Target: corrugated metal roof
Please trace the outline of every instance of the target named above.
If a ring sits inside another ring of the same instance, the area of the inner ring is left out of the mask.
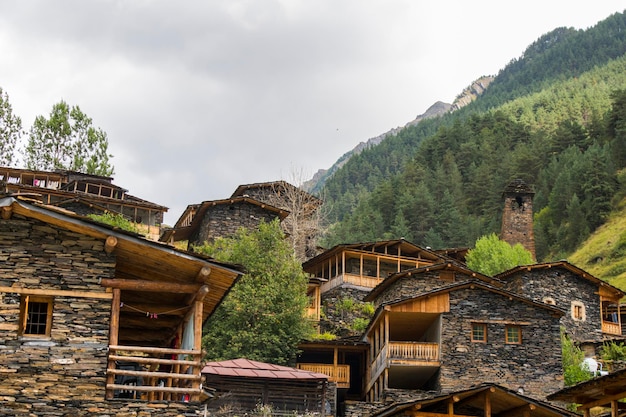
[[[324,374],[306,371],[294,368],[249,360],[244,358],[239,359],[207,363],[202,370],[202,374],[213,374],[223,376],[232,376],[262,378],[289,379],[328,379],[328,376]]]

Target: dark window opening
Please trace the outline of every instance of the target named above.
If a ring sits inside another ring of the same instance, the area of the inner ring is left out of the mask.
[[[52,299],[41,297],[26,296],[22,298],[21,310],[22,318],[20,331],[21,335],[28,336],[49,336],[51,327],[52,317]]]

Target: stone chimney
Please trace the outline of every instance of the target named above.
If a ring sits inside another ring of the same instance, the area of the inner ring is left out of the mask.
[[[502,217],[502,225],[500,239],[507,242],[512,245],[519,243],[532,254],[533,260],[536,260],[533,227],[533,200],[534,190],[521,179],[516,179],[509,184],[505,189],[503,193],[504,205],[504,209]]]

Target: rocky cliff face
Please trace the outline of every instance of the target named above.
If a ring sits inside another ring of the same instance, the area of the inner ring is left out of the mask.
[[[479,96],[483,94],[490,84],[494,79],[494,76],[483,76],[475,81],[460,94],[456,98],[452,106],[451,111],[457,110],[465,106],[475,100]]]
[[[450,104],[438,101],[431,106],[422,114],[418,115],[415,119],[400,127],[394,128],[382,134],[359,143],[354,148],[343,155],[328,169],[319,169],[310,180],[302,184],[302,188],[309,192],[314,193],[320,190],[326,181],[335,171],[343,166],[352,156],[357,155],[366,149],[377,145],[386,138],[399,132],[400,130],[410,126],[414,126],[424,120],[440,116],[452,111],[460,109],[473,101],[486,90],[495,77],[492,76],[483,76],[475,81],[458,95],[452,104]]]

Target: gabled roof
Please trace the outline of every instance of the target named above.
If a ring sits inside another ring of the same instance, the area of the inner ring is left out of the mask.
[[[206,363],[201,372],[203,374],[209,374],[223,376],[249,378],[278,379],[291,380],[328,380],[327,375],[284,366],[254,361],[240,357],[239,359]]]
[[[404,277],[409,277],[413,276],[416,279],[420,279],[416,276],[434,271],[445,270],[450,270],[462,273],[471,277],[490,284],[501,286],[503,283],[498,280],[471,270],[456,263],[451,261],[447,261],[412,269],[393,274],[386,278],[375,287],[364,297],[364,301],[372,301],[386,289],[390,287],[395,282]]]
[[[609,404],[611,399],[619,399],[626,398],[626,368],[603,376],[597,377],[570,387],[564,388],[547,396],[547,399],[551,401],[560,401],[580,404],[597,403],[597,405],[605,405]],[[600,402],[609,398],[606,403]]]
[[[271,190],[275,190],[278,188],[282,188],[286,189],[295,190],[310,197],[310,202],[317,202],[317,204],[321,204],[322,200],[307,192],[283,180],[267,182],[249,184],[239,185],[232,195],[231,197],[237,197],[246,196],[248,190],[253,189],[261,189],[266,188]]]
[[[39,195],[40,199],[44,196],[55,196],[59,198],[81,198],[85,201],[95,201],[99,204],[110,203],[151,209],[162,212],[168,211],[167,207],[127,194],[127,190],[112,183],[112,177],[110,177],[65,170],[45,171],[0,167],[0,179],[7,182],[5,186],[8,192],[15,194],[33,193]],[[97,184],[110,189],[119,191],[123,194],[123,198],[109,197],[81,191],[75,191],[71,189],[73,183],[82,183]],[[45,181],[45,178],[55,182],[52,188],[49,183],[36,185],[38,181]],[[8,182],[9,178],[20,180],[16,182]]]
[[[561,316],[566,313],[559,308],[544,303],[536,302],[531,299],[503,289],[492,286],[473,278],[468,280],[456,283],[435,289],[431,291],[421,292],[412,296],[383,303],[378,307],[367,328],[364,334],[368,333],[372,324],[376,322],[381,313],[390,306],[397,305],[413,301],[431,297],[442,294],[469,288],[474,289],[482,289],[509,298],[509,300],[516,300],[541,309],[547,310],[556,315]],[[369,294],[364,300],[368,301]]]
[[[373,254],[383,255],[384,253],[377,251],[383,248],[396,248],[400,253],[400,257],[405,257],[415,259],[422,259],[435,262],[439,261],[443,258],[431,250],[423,248],[404,239],[389,240],[348,244],[339,244],[310,259],[303,264],[303,268],[306,269],[340,253],[346,251],[356,251],[369,252]],[[389,256],[398,256],[395,254],[389,254]]]
[[[174,241],[188,240],[191,235],[199,228],[205,215],[209,208],[220,205],[245,204],[255,205],[266,211],[273,213],[282,220],[290,214],[289,211],[285,210],[249,197],[235,197],[228,199],[205,201],[201,203],[197,204],[188,205],[184,212],[179,218],[173,228],[168,229],[163,232],[159,240],[163,242],[169,242],[173,237]],[[186,226],[182,225],[191,214],[193,216],[190,224]]]
[[[506,280],[520,272],[531,271],[555,268],[563,268],[589,281],[621,298],[626,294],[621,290],[583,270],[565,260],[546,263],[540,263],[529,265],[517,266],[494,276],[502,281]]]
[[[394,404],[372,415],[372,417],[385,417],[411,415],[404,412],[418,411],[422,415],[447,415],[451,404],[454,408],[454,415],[482,415],[488,406],[492,415],[514,415],[528,413],[528,417],[550,417],[565,416],[572,417],[580,415],[562,408],[554,406],[546,402],[534,399],[496,384],[486,383],[464,390],[435,396],[424,399]],[[489,406],[485,405],[487,394],[489,398]]]
[[[115,280],[136,283],[154,283],[166,289],[160,292],[146,292],[127,289],[122,290],[122,301],[131,300],[126,307],[121,309],[120,326],[120,344],[130,344],[162,342],[167,341],[173,330],[170,320],[180,320],[180,311],[167,314],[168,306],[181,307],[177,310],[190,309],[193,305],[193,293],[182,293],[182,287],[197,292],[204,286],[208,286],[209,290],[202,300],[203,306],[203,322],[210,316],[242,273],[240,267],[218,262],[211,258],[188,252],[178,250],[168,245],[146,239],[136,234],[128,232],[94,221],[59,208],[41,204],[35,204],[10,197],[0,198],[0,217],[4,219],[17,215],[33,219],[76,233],[110,243],[109,250],[115,260]],[[160,312],[160,320],[151,320],[147,314],[138,314],[130,309],[133,303],[144,306],[151,306],[153,313]]]

